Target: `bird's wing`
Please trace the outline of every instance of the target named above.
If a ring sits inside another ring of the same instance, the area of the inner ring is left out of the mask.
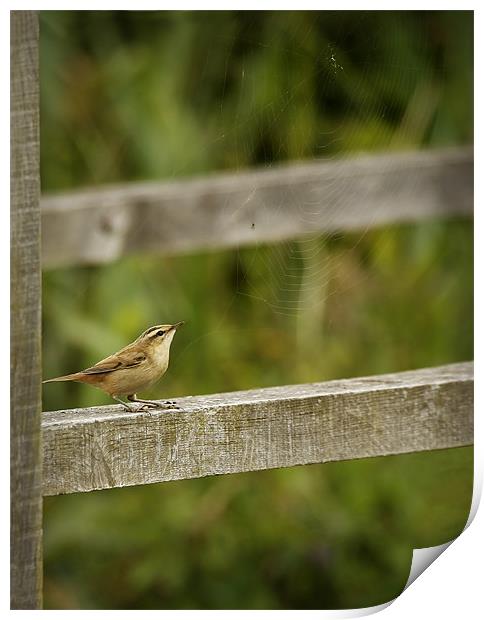
[[[116,370],[120,370],[137,366],[146,360],[146,355],[138,350],[127,351],[123,350],[102,360],[93,366],[82,371],[84,374],[95,374],[108,373]]]

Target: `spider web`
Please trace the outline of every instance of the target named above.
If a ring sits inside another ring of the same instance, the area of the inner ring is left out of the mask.
[[[93,69],[100,68],[97,79],[102,82],[124,131],[119,137],[111,131],[109,114],[99,120],[99,112],[72,105],[85,131],[76,132],[75,148],[83,162],[87,185],[127,179],[119,163],[127,160],[132,178],[177,179],[222,170],[234,173],[252,168],[266,170],[285,163],[343,161],[354,154],[414,148],[427,143],[442,95],[433,74],[439,62],[433,62],[425,38],[426,28],[420,28],[412,41],[406,40],[406,19],[421,20],[398,12],[382,21],[372,12],[332,13],[275,12],[261,16],[250,12],[237,13],[225,28],[213,28],[209,39],[203,40],[207,14],[133,13],[119,17],[91,17],[80,43],[85,46],[73,67],[42,75],[43,88],[53,90],[60,82],[69,96],[77,97],[78,83],[85,91],[96,86]],[[354,282],[339,266],[344,257],[356,256],[371,226],[372,213],[367,227],[356,233],[319,231],[324,205],[317,199],[306,198],[289,189],[293,216],[300,222],[298,228],[313,231],[293,239],[235,247],[233,293],[220,317],[220,329],[232,307],[245,298],[275,316],[294,321],[300,338],[312,346],[310,324],[324,324],[328,299],[339,296],[354,286]],[[154,283],[152,273],[141,260],[135,266],[152,300],[162,309],[167,308],[160,276]],[[240,209],[259,205],[252,226],[256,228],[274,212],[274,205],[266,206],[256,186],[249,189]],[[325,202],[332,205],[331,212],[345,211],[348,199],[342,179],[327,184]],[[62,45],[69,50],[69,27],[48,14],[44,18],[44,36],[62,38]],[[150,30],[149,44],[137,48],[132,30],[139,20]],[[139,93],[141,114],[136,114],[125,94],[135,89]],[[232,205],[225,204],[227,229],[237,218]],[[89,45],[84,41],[98,21],[104,37],[94,34]],[[211,83],[212,98],[196,90],[207,81]],[[198,303],[185,291],[186,307]],[[326,220],[327,230],[335,230],[331,214]],[[189,347],[211,334],[196,337]],[[333,251],[334,242],[340,240],[337,253]],[[94,140],[101,154],[88,143]],[[120,143],[112,146],[113,134]],[[183,37],[192,43],[181,45]],[[264,51],[264,63],[257,55]]]

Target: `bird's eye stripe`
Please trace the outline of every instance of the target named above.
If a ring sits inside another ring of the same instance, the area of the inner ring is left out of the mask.
[[[153,328],[149,328],[144,334],[145,336],[149,335],[153,332],[154,332],[159,328],[155,327],[151,327]]]

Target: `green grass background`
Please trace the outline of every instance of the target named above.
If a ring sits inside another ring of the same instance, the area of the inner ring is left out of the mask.
[[[360,152],[385,152],[473,143],[473,13],[469,12],[121,12],[41,12],[41,174],[44,193],[118,181],[174,179],[293,161],[349,157]],[[45,377],[82,369],[125,344],[153,323],[187,320],[174,341],[170,370],[148,397],[166,397],[384,373],[473,359],[473,222],[455,218],[334,235],[311,236],[289,242],[171,257],[136,256],[103,266],[49,270],[43,275],[43,357]],[[459,449],[227,476],[44,499],[45,607],[50,608],[336,608],[375,605],[398,595],[408,577],[412,548],[438,545],[458,535],[466,522],[472,494],[472,449]],[[107,403],[110,399],[97,390],[75,384],[45,385],[43,410]],[[344,208],[344,194],[333,197]]]

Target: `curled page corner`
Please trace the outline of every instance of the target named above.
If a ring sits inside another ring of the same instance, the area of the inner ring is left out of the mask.
[[[413,549],[412,561],[408,578],[405,586],[399,596],[445,551],[457,538],[455,538],[443,544],[433,547]],[[342,610],[344,615],[335,615],[331,617],[338,618],[362,617],[371,615],[382,611],[397,600],[398,596],[385,603],[371,607],[355,609]],[[475,516],[481,493],[477,492],[475,487],[468,519],[463,531],[468,528]]]
[[[413,550],[412,562],[408,579],[402,593],[458,538],[457,537],[447,542],[438,546]],[[467,521],[463,529],[464,532],[473,521],[481,498],[482,486],[482,480],[475,476],[474,483],[474,487],[471,505]]]
[[[409,576],[402,593],[438,558],[452,543],[454,539],[441,545],[426,548],[414,549],[413,552],[412,561]]]
[[[396,599],[392,599],[384,603],[375,606],[348,610],[344,610],[348,612],[345,616],[340,617],[362,617],[372,615],[378,613],[382,611],[391,605]]]
[[[333,610],[319,610],[320,618],[327,618],[331,620],[350,618],[364,617],[378,613],[393,604],[404,591],[459,537],[457,537],[441,545],[427,548],[414,549],[413,552],[411,565],[408,579],[401,593],[396,597],[384,603],[370,607],[349,609]],[[473,496],[468,518],[463,531],[467,529],[475,517],[482,493],[482,480],[480,476],[475,475]]]
[[[396,601],[398,597],[447,549],[453,541],[452,540],[441,545],[433,547],[417,549],[413,549],[412,561],[408,579],[401,593],[396,597],[385,603],[371,607],[355,609],[342,610],[342,615],[335,615],[329,616],[335,618],[348,618],[368,616],[382,611]]]
[[[318,610],[318,614],[317,618],[324,618],[330,620],[341,620],[349,618],[356,618],[368,616],[380,612],[392,604],[396,598],[389,601],[375,606],[349,609],[329,610]]]

